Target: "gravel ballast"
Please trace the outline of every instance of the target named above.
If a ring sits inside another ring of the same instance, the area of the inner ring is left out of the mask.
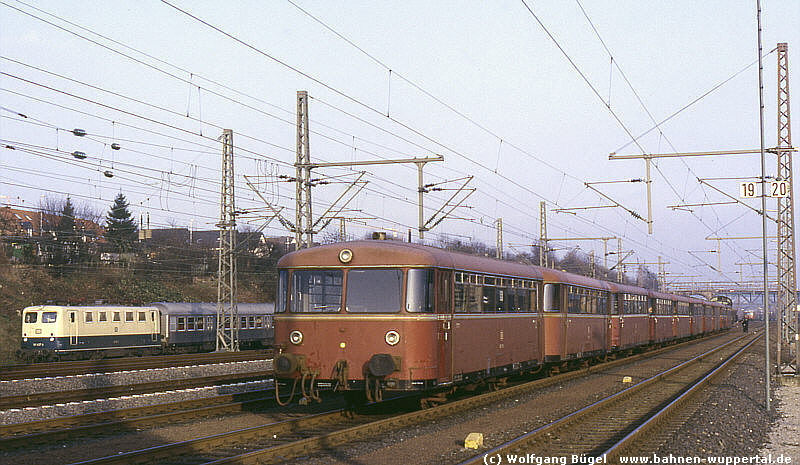
[[[66,391],[122,385],[124,386],[170,380],[189,379],[230,374],[245,374],[270,370],[272,366],[271,360],[257,360],[214,364],[108,373],[65,376],[0,382],[0,395],[11,396],[48,392]],[[272,380],[266,380],[215,386],[210,386],[136,395],[132,395],[93,400],[19,409],[0,410],[0,423],[6,424],[21,423],[96,412],[152,405],[166,402],[181,401],[272,388]]]

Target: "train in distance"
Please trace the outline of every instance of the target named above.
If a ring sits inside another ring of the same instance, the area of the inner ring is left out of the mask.
[[[27,307],[22,312],[22,335],[19,356],[26,360],[49,360],[210,351],[216,349],[217,325],[217,303],[182,303],[156,302],[144,307],[122,306],[75,306],[43,305]],[[273,321],[274,303],[238,303],[240,348],[263,348],[272,346],[274,333]],[[222,323],[229,329],[231,321],[227,319]]]

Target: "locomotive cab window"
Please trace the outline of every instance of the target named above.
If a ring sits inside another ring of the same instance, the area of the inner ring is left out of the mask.
[[[24,322],[27,323],[36,323],[38,319],[38,313],[36,312],[26,312],[24,316]]]
[[[419,269],[410,269],[408,272],[406,298],[406,310],[409,312],[423,312],[430,313],[434,311],[434,291],[434,274],[433,270]]]
[[[369,269],[361,270],[355,269],[348,271],[347,279],[346,311],[357,313],[387,313],[398,312],[401,307],[402,273],[401,269]]]
[[[43,312],[42,317],[42,323],[55,323],[57,319],[57,313],[55,312]]]

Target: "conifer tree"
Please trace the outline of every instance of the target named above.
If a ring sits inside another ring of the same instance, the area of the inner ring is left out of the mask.
[[[137,228],[131,213],[128,209],[129,205],[124,195],[119,192],[106,218],[106,228],[105,237],[120,251],[126,251],[131,249],[133,244],[137,237]]]
[[[61,215],[56,229],[60,239],[65,239],[73,237],[75,234],[75,228],[76,224],[75,219],[75,210],[70,198],[68,196],[61,212]]]

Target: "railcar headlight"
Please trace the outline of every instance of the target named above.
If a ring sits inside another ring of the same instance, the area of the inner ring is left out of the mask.
[[[400,336],[398,332],[394,330],[391,330],[386,333],[385,337],[385,341],[388,345],[393,346],[399,343],[400,339]]]
[[[338,257],[340,261],[341,262],[345,264],[350,262],[353,258],[353,254],[352,250],[348,249],[342,249],[339,253]]]
[[[303,339],[303,334],[301,331],[295,330],[290,333],[289,338],[290,342],[293,344],[298,345],[302,343]]]

